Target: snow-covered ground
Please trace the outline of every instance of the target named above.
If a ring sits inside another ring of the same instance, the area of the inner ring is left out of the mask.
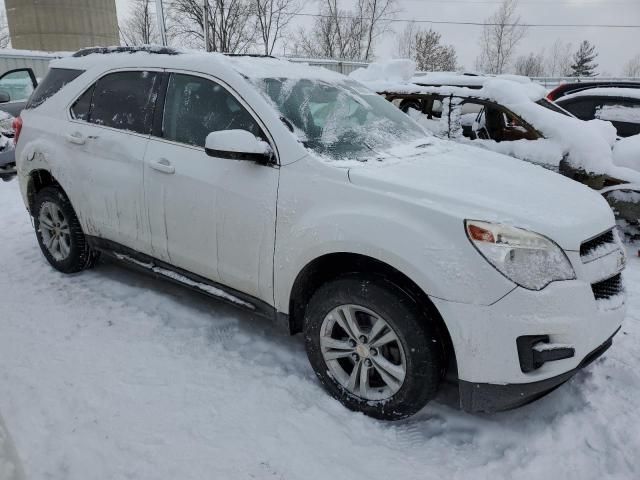
[[[102,263],[95,270],[71,277],[56,273],[44,262],[14,182],[0,184],[0,409],[30,479],[74,480],[328,479],[342,480],[491,478],[640,479],[640,260],[632,255],[627,273],[630,313],[612,348],[600,360],[544,399],[515,411],[492,415],[470,415],[457,410],[452,387],[415,417],[399,423],[383,423],[349,411],[323,393],[306,359],[301,338],[283,336],[264,321],[184,289],[110,263]]]

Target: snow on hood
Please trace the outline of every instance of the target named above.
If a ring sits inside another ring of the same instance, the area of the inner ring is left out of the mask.
[[[372,163],[367,167],[349,169],[349,178],[354,184],[379,189],[392,195],[409,196],[415,201],[424,203],[427,207],[440,210],[463,219],[469,218],[504,223],[531,230],[548,236],[567,249],[573,250],[579,248],[580,242],[614,225],[613,213],[602,196],[585,186],[538,166],[484,150],[435,139],[431,139],[430,145],[419,155],[415,155],[400,162]]]

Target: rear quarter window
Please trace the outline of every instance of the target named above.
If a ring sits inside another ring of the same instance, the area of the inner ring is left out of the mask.
[[[34,108],[40,105],[64,87],[68,83],[72,81],[84,72],[83,70],[72,69],[52,68],[48,72],[44,79],[37,87],[31,96],[25,108],[27,109]]]

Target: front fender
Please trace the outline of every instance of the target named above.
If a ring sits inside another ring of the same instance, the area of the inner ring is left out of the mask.
[[[324,255],[335,253],[352,253],[367,256],[385,263],[406,275],[428,295],[452,301],[487,305],[493,303],[514,288],[514,284],[502,276],[481,257],[465,236],[463,220],[437,210],[426,210],[424,206],[414,205],[395,196],[382,194],[352,184],[337,174],[325,181],[309,182],[309,168],[283,168],[281,172],[277,228],[277,237],[274,261],[274,293],[276,309],[288,314],[290,296],[296,276],[312,261]]]

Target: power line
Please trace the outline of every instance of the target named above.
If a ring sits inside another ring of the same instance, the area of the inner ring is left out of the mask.
[[[489,22],[456,21],[418,19],[412,19],[387,17],[389,18],[379,18],[380,21],[390,23],[408,23],[431,24],[446,25],[469,26],[477,26],[481,27],[488,26],[521,26],[531,28],[599,28],[622,29],[640,29],[640,24],[561,24],[525,23],[513,23],[501,24]],[[346,14],[333,15],[318,13],[290,12],[282,12],[283,14],[295,17],[322,18],[334,18],[358,20],[368,20],[368,18],[354,15],[344,15]],[[459,0],[455,2],[451,0],[445,3],[463,3],[464,0]],[[165,0],[165,4],[175,4],[175,2]],[[546,2],[541,3],[557,4],[558,2]],[[434,2],[437,0],[423,0],[427,2]],[[481,3],[469,1],[468,3]],[[500,2],[491,2],[494,3],[502,3]]]
[[[441,24],[467,26],[493,26],[504,25],[499,23],[485,22],[457,21],[430,20],[424,19],[381,18],[380,21],[392,23],[416,23]],[[610,24],[556,24],[524,23],[508,23],[503,26],[547,27],[574,28],[640,28],[640,24],[636,25]],[[336,18],[332,15],[304,13],[293,13],[292,11],[291,16],[297,16],[323,18]],[[367,18],[350,15],[337,15],[338,18],[362,20],[367,20]]]

